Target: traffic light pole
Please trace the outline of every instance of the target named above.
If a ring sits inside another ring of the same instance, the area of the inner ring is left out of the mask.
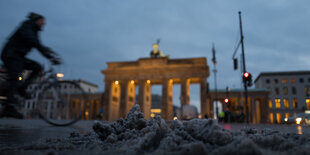
[[[243,75],[246,71],[245,55],[244,52],[244,41],[243,41],[244,39],[242,27],[241,12],[240,10],[239,12],[239,16],[240,28],[241,42],[240,40],[241,44],[242,55],[243,67]],[[244,89],[245,102],[246,110],[246,122],[249,123],[249,117],[248,102],[248,97],[247,82],[244,80],[243,79]]]

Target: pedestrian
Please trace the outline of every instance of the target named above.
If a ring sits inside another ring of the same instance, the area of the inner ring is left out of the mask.
[[[7,70],[8,74],[8,78],[5,84],[6,90],[6,95],[8,99],[4,102],[4,107],[1,112],[1,117],[8,117],[23,118],[22,114],[18,112],[14,106],[18,104],[18,100],[13,96],[18,93],[21,97],[29,98],[29,96],[26,92],[27,87],[39,74],[43,69],[41,65],[34,61],[25,57],[32,50],[30,49],[36,48],[42,55],[48,59],[54,64],[60,64],[60,59],[56,53],[49,48],[41,44],[38,34],[42,30],[45,23],[45,19],[42,15],[32,12],[28,14],[26,21],[25,19],[22,23],[13,34],[13,35],[9,37],[2,50],[1,56],[4,66]],[[30,70],[32,71],[28,78],[21,82],[20,78],[22,77],[22,72],[25,70]]]
[[[220,122],[224,122],[225,114],[224,110],[223,112],[222,110],[219,114],[219,120]]]

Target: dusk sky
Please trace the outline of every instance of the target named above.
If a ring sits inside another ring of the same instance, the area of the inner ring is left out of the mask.
[[[242,11],[245,51],[247,70],[253,74],[253,80],[262,72],[279,71],[310,70],[310,43],[310,1],[304,0],[293,1],[285,0],[262,0],[258,1],[232,0],[146,0],[93,0],[89,1],[77,0],[56,1],[52,0],[0,0],[0,39],[1,47],[10,35],[31,11],[44,15],[47,23],[40,35],[43,44],[50,47],[61,55],[64,62],[63,66],[56,67],[57,71],[64,72],[66,79],[82,79],[98,85],[100,92],[104,90],[104,76],[99,72],[107,67],[106,62],[123,61],[135,61],[143,57],[148,57],[154,43],[161,38],[159,48],[164,54],[169,55],[171,59],[180,58],[206,57],[210,68],[210,76],[207,80],[212,90],[214,86],[212,56],[212,42],[216,46],[218,87],[223,89],[227,86],[234,88],[241,88],[241,74],[240,69],[234,72],[232,56],[235,48],[240,38],[239,29],[238,11]],[[199,86],[194,84],[191,88],[191,101],[194,105],[199,103]],[[29,58],[36,60],[48,67],[47,61],[34,49]],[[179,86],[176,86],[174,97],[178,105]],[[161,87],[155,86],[154,92],[160,92]],[[240,61],[241,49],[237,54]]]

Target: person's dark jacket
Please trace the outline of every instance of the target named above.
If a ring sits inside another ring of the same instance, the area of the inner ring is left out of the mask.
[[[41,54],[50,59],[53,58],[53,54],[55,54],[52,50],[47,47],[43,46],[40,42],[38,34],[39,30],[40,32],[40,28],[35,22],[35,20],[31,19],[24,21],[22,24],[8,40],[2,51],[2,56],[1,54],[2,59],[11,58],[21,57],[24,58],[29,52],[32,48],[36,48]]]

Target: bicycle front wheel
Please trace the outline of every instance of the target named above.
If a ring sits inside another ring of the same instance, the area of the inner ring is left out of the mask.
[[[87,96],[82,89],[77,83],[70,81],[56,81],[49,84],[43,84],[43,88],[41,92],[38,97],[38,101],[37,101],[40,117],[48,123],[57,126],[65,126],[70,125],[74,123],[79,120],[84,113],[87,108]]]

